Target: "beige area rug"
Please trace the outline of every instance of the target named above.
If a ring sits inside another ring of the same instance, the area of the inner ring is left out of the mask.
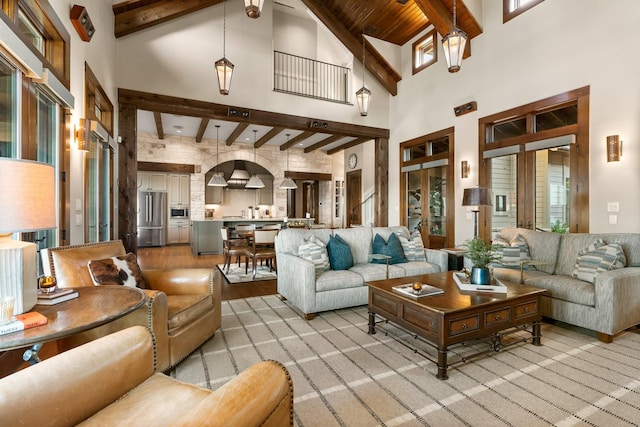
[[[251,265],[250,265],[247,273],[245,275],[245,267],[243,263],[239,268],[237,263],[230,266],[229,273],[225,273],[224,264],[219,264],[217,265],[229,283],[238,283],[268,280],[273,280],[277,278],[276,271],[270,271],[269,267],[265,265],[261,266],[258,264],[255,279],[253,276],[253,271]]]
[[[627,426],[640,424],[640,333],[627,332],[617,337],[612,344],[605,344],[588,335],[546,323],[542,327],[542,347],[524,343],[449,369],[449,379],[443,382],[435,377],[436,366],[390,336],[403,332],[384,324],[389,333],[367,334],[367,311],[365,306],[319,314],[313,321],[305,321],[274,295],[222,302],[222,328],[197,351],[174,369],[170,375],[180,380],[215,390],[252,364],[265,359],[275,359],[286,365],[294,381],[294,426],[550,426]],[[434,351],[418,342],[421,351]]]

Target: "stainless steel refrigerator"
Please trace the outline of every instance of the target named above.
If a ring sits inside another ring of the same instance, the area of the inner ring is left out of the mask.
[[[166,202],[167,192],[145,191],[143,192],[138,192],[137,231],[137,243],[138,247],[161,246],[165,246],[165,232]]]

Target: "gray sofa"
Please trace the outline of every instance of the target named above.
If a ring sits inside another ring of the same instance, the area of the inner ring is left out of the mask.
[[[279,294],[299,310],[306,319],[311,319],[319,312],[368,304],[368,289],[364,282],[386,279],[386,264],[369,263],[369,256],[372,252],[372,243],[376,234],[380,234],[386,241],[392,232],[402,232],[407,238],[410,234],[406,227],[361,227],[337,229],[284,229],[277,235],[275,244],[278,273],[277,287]],[[327,243],[331,234],[338,235],[348,243],[353,257],[354,265],[348,270],[328,270],[317,276],[314,263],[298,256],[298,248],[312,235]],[[389,278],[395,278],[447,271],[447,254],[438,250],[425,249],[426,261],[414,261],[389,265]]]
[[[545,263],[525,270],[523,276],[525,285],[548,289],[542,298],[541,309],[543,316],[597,332],[598,339],[607,343],[612,342],[614,335],[628,328],[640,324],[640,234],[627,233],[609,234],[572,233],[563,235],[549,232],[542,232],[519,228],[508,228],[500,231],[500,235],[510,240],[519,232],[527,242],[532,260]],[[594,284],[572,277],[573,271],[579,252],[597,239],[602,239],[607,243],[620,242],[626,258],[626,268],[600,272],[596,274]],[[520,283],[520,269],[503,268],[494,268],[494,277]]]

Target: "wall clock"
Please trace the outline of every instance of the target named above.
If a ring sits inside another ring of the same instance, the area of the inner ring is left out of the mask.
[[[354,153],[350,155],[348,159],[348,165],[350,169],[354,169],[356,167],[357,163],[357,155]]]

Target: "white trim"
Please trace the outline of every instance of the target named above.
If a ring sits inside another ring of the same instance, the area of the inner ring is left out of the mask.
[[[483,151],[483,159],[498,157],[514,154],[519,154],[522,150],[520,145],[515,145],[511,146],[499,148]]]
[[[73,95],[71,93],[49,69],[45,68],[43,70],[42,77],[38,79],[34,79],[34,82],[38,83],[44,86],[50,94],[67,107],[73,109],[75,100]]]
[[[525,151],[534,151],[551,148],[565,146],[576,143],[576,135],[563,135],[565,136],[556,137],[543,140],[536,141],[525,144]]]
[[[42,76],[43,72],[43,65],[40,59],[31,50],[13,31],[4,21],[0,20],[0,43],[1,51],[8,55],[8,59],[21,69],[27,76],[34,78],[38,78]]]

